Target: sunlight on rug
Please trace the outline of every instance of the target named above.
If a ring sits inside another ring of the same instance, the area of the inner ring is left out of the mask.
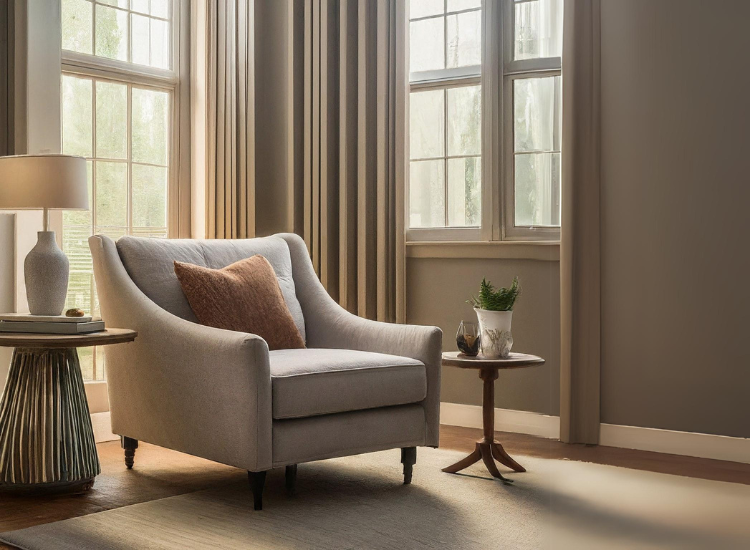
[[[153,549],[336,549],[353,548],[396,549],[679,548],[750,548],[750,527],[745,508],[750,499],[750,487],[579,462],[518,457],[529,472],[506,474],[516,482],[510,486],[491,478],[479,463],[457,476],[439,471],[464,455],[458,452],[420,448],[412,486],[403,486],[398,450],[299,465],[297,494],[289,497],[284,490],[283,467],[268,474],[263,512],[253,512],[250,490],[246,483],[232,484],[194,493],[144,503],[13,532],[0,533],[0,540],[26,550]]]

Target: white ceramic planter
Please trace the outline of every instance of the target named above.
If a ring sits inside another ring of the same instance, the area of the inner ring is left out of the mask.
[[[511,333],[512,311],[492,311],[475,308],[479,324],[480,332],[480,343],[482,355],[485,357],[494,359],[499,358],[508,358],[512,347],[513,341]]]

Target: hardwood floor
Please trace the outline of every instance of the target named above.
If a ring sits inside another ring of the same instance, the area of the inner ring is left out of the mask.
[[[97,445],[103,470],[93,489],[84,495],[48,497],[12,497],[0,494],[0,532],[19,529],[209,488],[217,485],[246,479],[246,473],[241,470],[142,443],[136,453],[134,470],[127,470],[124,461],[124,453],[118,441]],[[496,432],[496,436],[511,456],[531,456],[543,458],[577,460],[670,474],[750,485],[750,465],[624,449],[566,444],[522,434]],[[444,426],[441,430],[441,447],[466,452],[473,450],[476,440],[481,438],[481,430]]]

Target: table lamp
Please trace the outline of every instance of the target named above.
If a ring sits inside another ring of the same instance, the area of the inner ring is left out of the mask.
[[[24,276],[30,313],[34,315],[60,315],[64,307],[67,292],[69,275],[69,260],[56,243],[54,231],[49,231],[48,209],[65,209],[84,210],[89,209],[86,160],[81,157],[62,155],[23,155],[17,156],[0,157],[0,209],[43,209],[44,230],[38,232],[38,242],[28,254],[24,263]]]

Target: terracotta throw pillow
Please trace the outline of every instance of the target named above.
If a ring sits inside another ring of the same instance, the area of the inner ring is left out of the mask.
[[[241,260],[221,269],[213,269],[186,263],[174,261],[174,269],[183,291],[193,311],[201,324],[217,328],[260,335],[266,341],[270,350],[304,348],[305,344],[285,302],[274,271],[267,259],[260,255],[255,255],[249,258]]]

